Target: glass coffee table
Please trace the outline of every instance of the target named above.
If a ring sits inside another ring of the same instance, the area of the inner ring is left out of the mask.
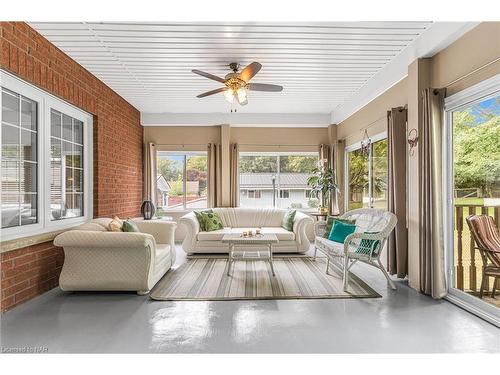
[[[222,243],[227,243],[229,246],[228,262],[227,275],[230,276],[232,264],[235,260],[264,260],[269,262],[273,276],[275,276],[273,264],[272,246],[279,242],[275,234],[263,234],[245,237],[238,233],[228,234],[223,236]],[[239,249],[234,249],[236,245]],[[264,256],[260,255],[264,252]]]

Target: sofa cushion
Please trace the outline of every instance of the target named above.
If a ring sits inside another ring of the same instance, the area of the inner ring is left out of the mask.
[[[120,232],[122,231],[123,221],[117,216],[113,216],[113,218],[111,222],[109,223],[108,227],[109,231],[116,232]]]
[[[134,223],[131,219],[127,219],[127,220],[123,222],[122,229],[123,232],[140,232],[140,231],[136,223]]]
[[[293,231],[289,231],[281,227],[263,227],[262,229],[262,233],[270,233],[275,234],[280,241],[294,241],[295,239],[295,234]]]
[[[353,224],[346,223],[339,221],[335,221],[328,238],[329,240],[340,243],[344,243],[346,237],[355,232],[356,228],[357,227]]]
[[[296,212],[296,210],[288,210],[285,214],[282,220],[281,227],[288,231],[292,231],[293,229],[293,225]]]
[[[219,230],[224,228],[224,227],[218,214],[214,212],[201,212],[199,213],[201,221],[199,222],[203,223],[200,225],[203,230],[209,232]]]
[[[356,223],[355,220],[342,219],[342,218],[332,216],[328,216],[326,223],[325,232],[323,236],[324,238],[328,238],[330,234],[332,228],[335,221],[339,221],[350,224],[354,224]]]
[[[213,210],[211,209],[205,209],[207,210],[202,210],[200,211],[194,210],[196,217],[200,226],[200,230],[202,231],[206,231],[205,225],[205,221],[204,223],[202,212],[209,213],[213,213]]]
[[[205,231],[200,231],[197,235],[197,240],[200,241],[221,241],[224,235],[227,234],[231,233],[231,228],[225,228],[209,232]]]

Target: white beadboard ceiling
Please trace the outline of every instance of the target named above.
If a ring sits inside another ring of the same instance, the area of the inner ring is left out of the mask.
[[[304,113],[329,114],[339,105],[346,102],[372,78],[431,26],[432,22],[344,22],[322,23],[127,23],[87,22],[82,23],[30,23],[36,30],[108,85],[143,113],[229,113],[230,107],[221,94],[201,99],[196,98],[197,94],[220,87],[219,83],[191,73],[191,69],[199,69],[222,77],[231,71],[227,65],[234,61],[244,66],[253,61],[262,62],[262,69],[251,82],[278,84],[285,87],[282,93],[249,92],[249,105],[237,108],[239,113]]]

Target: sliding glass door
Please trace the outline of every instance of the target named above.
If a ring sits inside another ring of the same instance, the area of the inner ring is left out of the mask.
[[[363,152],[359,144],[352,146],[346,150],[346,167],[347,171],[346,175],[347,179],[346,184],[346,204],[347,210],[359,208],[376,208],[387,209],[387,169],[388,165],[387,156],[387,138],[377,137],[371,144],[368,152]]]
[[[449,291],[452,296],[491,316],[495,316],[500,323],[500,295],[492,297],[495,277],[487,277],[484,273],[485,267],[492,263],[483,250],[478,249],[470,232],[466,219],[470,215],[480,214],[491,216],[495,221],[498,229],[500,225],[500,94],[497,85],[485,82],[451,96],[446,101],[446,136],[447,156],[446,160],[448,173],[445,193],[450,203],[445,208],[447,234],[448,278]],[[480,296],[481,285],[484,292]]]

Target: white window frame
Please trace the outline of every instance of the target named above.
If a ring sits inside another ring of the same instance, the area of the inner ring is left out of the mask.
[[[10,240],[47,233],[69,228],[86,222],[93,217],[93,120],[92,115],[81,110],[7,72],[0,70],[0,86],[37,102],[37,158],[38,163],[37,176],[37,223],[33,224],[1,229],[2,241]],[[83,192],[84,196],[83,205],[83,216],[59,220],[51,220],[50,203],[50,134],[51,130],[50,115],[51,107],[83,122],[84,132],[83,136],[84,170]],[[0,108],[2,104],[0,95]]]
[[[445,125],[443,131],[443,179],[442,183],[443,187],[443,221],[445,244],[445,256],[446,278],[448,293],[445,298],[451,302],[458,305],[467,310],[500,327],[500,313],[499,309],[475,297],[452,286],[454,281],[455,274],[454,265],[454,204],[453,191],[454,181],[453,158],[453,120],[452,115],[454,111],[465,109],[475,103],[489,99],[500,95],[500,74],[497,75],[445,98],[444,113]]]
[[[194,209],[187,208],[187,179],[186,181],[187,173],[187,156],[207,156],[207,173],[208,171],[208,151],[178,151],[164,150],[158,149],[156,152],[156,163],[158,162],[158,153],[164,153],[168,155],[177,156],[183,156],[183,169],[182,173],[183,197],[183,203],[182,207],[178,207],[170,209],[166,207],[165,212],[182,212],[191,211]],[[208,207],[208,175],[207,177],[207,209]],[[158,170],[158,168],[156,164],[156,174]]]
[[[344,158],[344,207],[348,208],[349,204],[349,169],[348,156],[349,152],[352,152],[361,149],[361,141],[360,141],[345,147]],[[382,132],[370,137],[371,143],[368,158],[369,162],[368,171],[369,190],[371,193],[372,169],[372,144],[382,140],[387,139],[387,132]],[[370,206],[372,206],[372,196],[370,199]]]

